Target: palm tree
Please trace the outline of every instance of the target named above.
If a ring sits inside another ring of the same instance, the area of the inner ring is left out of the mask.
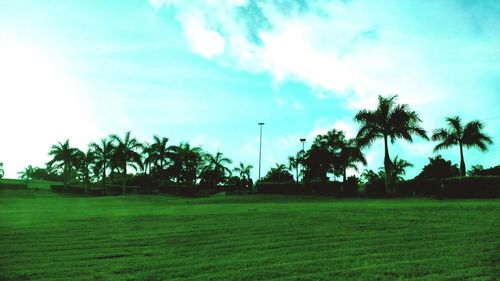
[[[49,152],[49,156],[54,158],[46,164],[51,167],[59,169],[62,169],[63,178],[64,186],[68,181],[70,176],[73,168],[77,163],[77,154],[78,150],[76,148],[72,148],[69,143],[69,140],[66,140],[64,143],[58,142],[58,144],[52,146]]]
[[[228,158],[223,156],[223,153],[219,152],[218,152],[214,155],[207,153],[206,156],[208,161],[208,167],[209,167],[222,175],[226,176],[227,175],[231,175],[231,170],[227,167],[224,165],[228,165],[232,164],[232,160]]]
[[[119,168],[121,169],[122,175],[122,191],[125,195],[126,191],[127,167],[131,167],[136,171],[143,167],[141,159],[141,154],[137,151],[144,146],[135,138],[131,137],[130,131],[127,131],[124,136],[123,139],[115,134],[110,135],[110,139],[114,144],[114,148],[113,155]]]
[[[384,159],[385,181],[386,191],[393,192],[393,181],[391,171],[391,162],[389,154],[389,147],[388,142],[394,143],[399,137],[411,142],[413,141],[412,135],[415,134],[427,140],[426,131],[420,126],[421,120],[417,112],[411,110],[407,104],[396,104],[397,96],[383,97],[378,95],[378,104],[376,109],[372,111],[368,110],[362,110],[357,113],[354,119],[362,125],[356,137],[361,147],[371,145],[376,139],[384,139]]]
[[[165,137],[161,137],[161,138],[154,134],[153,138],[154,142],[152,145],[152,150],[151,152],[157,165],[157,167],[161,172],[165,167],[165,162],[167,158],[168,153],[168,149],[167,144],[169,140],[169,139]]]
[[[102,173],[102,182],[104,189],[106,186],[106,170],[111,166],[112,154],[114,148],[111,142],[108,139],[102,138],[99,144],[92,142],[89,146],[93,153],[95,158],[94,169],[95,167],[95,174]]]
[[[93,166],[96,161],[96,159],[94,154],[90,147],[86,153],[78,149],[77,149],[76,153],[77,161],[78,164],[77,167],[80,173],[83,184],[84,182],[85,188],[85,193],[89,193],[88,192],[90,188],[91,180],[92,164]]]
[[[220,183],[225,181],[229,177],[231,176],[231,171],[226,165],[232,164],[232,160],[223,156],[223,153],[218,152],[214,155],[207,153],[204,156],[206,163],[201,172],[200,177],[203,184],[207,184],[212,186],[216,186]]]
[[[413,164],[403,159],[399,159],[397,155],[392,161],[392,173],[396,181],[402,181],[403,177],[406,173],[406,169],[414,166]]]
[[[167,157],[172,161],[172,165],[170,167],[171,172],[175,175],[177,184],[184,183],[193,183],[196,179],[203,159],[202,155],[203,155],[201,147],[191,147],[190,143],[184,142],[177,146],[176,145],[168,147],[167,152]]]
[[[347,179],[347,169],[353,169],[358,172],[358,163],[365,165],[367,164],[366,159],[357,143],[357,139],[350,139],[345,141],[341,145],[340,150],[335,160],[337,168],[336,170],[341,173],[343,178],[343,182],[345,183]]]
[[[21,171],[17,173],[19,174],[19,179],[28,181],[33,179],[33,175],[35,171],[35,168],[31,165],[30,165],[26,167]]]
[[[233,172],[239,173],[239,177],[243,180],[243,179],[250,178],[251,169],[253,169],[253,166],[251,165],[245,165],[241,162],[240,162],[238,167],[233,168]]]
[[[459,116],[447,117],[445,121],[449,124],[447,128],[440,128],[433,131],[432,138],[433,141],[440,141],[433,150],[437,151],[457,145],[459,146],[460,154],[460,176],[466,176],[466,169],[463,152],[463,145],[467,148],[477,147],[481,151],[487,151],[487,144],[494,144],[491,138],[483,133],[482,131],[484,124],[478,120],[474,120],[468,123],[464,126],[460,117]]]

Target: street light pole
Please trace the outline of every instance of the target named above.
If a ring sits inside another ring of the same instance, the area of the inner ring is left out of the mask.
[[[260,180],[261,176],[261,158],[262,142],[262,127],[264,124],[263,122],[259,122],[258,124],[260,127],[260,135],[259,152],[259,167],[258,176],[258,180]]]

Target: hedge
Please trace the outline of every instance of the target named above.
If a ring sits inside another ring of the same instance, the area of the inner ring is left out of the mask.
[[[266,194],[298,194],[305,193],[306,191],[303,186],[293,182],[257,182],[256,185],[256,189],[257,193]]]
[[[434,196],[452,198],[500,198],[500,176],[469,176],[467,177],[457,177],[442,179],[415,179],[403,182],[398,184],[398,193],[402,195],[427,196]]]
[[[27,189],[28,187],[28,185],[27,184],[15,183],[0,183],[0,189]]]

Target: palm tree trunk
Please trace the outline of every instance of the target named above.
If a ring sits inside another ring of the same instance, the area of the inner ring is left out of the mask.
[[[127,174],[126,163],[123,168],[122,183],[122,193],[125,194],[126,192],[126,180]]]
[[[103,181],[102,181],[105,194],[107,192],[106,187],[106,166],[104,163],[103,168]]]
[[[389,194],[393,192],[393,185],[391,167],[391,162],[389,154],[388,145],[388,137],[384,135],[384,140],[385,152],[384,161],[385,181],[386,190]]]
[[[459,143],[460,151],[460,176],[463,177],[466,175],[466,170],[464,158],[463,152],[463,148],[462,143]]]

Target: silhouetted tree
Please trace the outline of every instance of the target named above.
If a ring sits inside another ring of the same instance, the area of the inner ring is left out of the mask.
[[[266,174],[267,175],[260,180],[263,182],[293,182],[293,176],[288,170],[286,165],[282,164],[276,164],[276,166],[271,168],[269,172]]]
[[[53,168],[60,169],[62,170],[62,174],[64,185],[68,182],[71,175],[73,169],[77,164],[77,157],[78,149],[70,147],[69,140],[67,140],[63,143],[59,142],[58,144],[52,146],[49,152],[49,156],[54,158],[46,164]]]
[[[85,193],[88,193],[92,179],[92,167],[94,164],[96,159],[94,154],[92,150],[89,148],[86,153],[78,149],[76,150],[77,166],[76,166],[81,176],[81,180],[82,182],[85,186]]]
[[[413,164],[403,159],[399,159],[397,155],[392,161],[391,170],[393,177],[396,182],[403,181],[403,177],[406,173],[406,169],[414,166]],[[384,172],[386,171],[382,169],[383,173]]]
[[[175,175],[177,183],[180,184],[181,183],[194,184],[202,167],[203,159],[203,150],[199,147],[192,147],[188,142],[184,142],[177,146],[169,146],[167,156],[171,160],[172,164],[169,168],[170,174]]]
[[[357,164],[360,163],[366,166],[366,160],[360,148],[357,143],[356,139],[343,140],[340,144],[340,150],[336,156],[334,161],[336,167],[337,173],[341,173],[343,180],[344,184],[347,180],[347,169],[353,169],[358,172],[358,168]]]
[[[298,171],[300,165],[300,161],[298,157],[296,156],[289,156],[288,159],[288,169],[291,171],[295,171],[295,179],[297,183],[299,182]]]
[[[345,140],[343,132],[333,129],[325,134],[316,136],[311,147],[304,155],[303,161],[305,168],[306,177],[309,179],[318,179],[323,182],[328,181],[327,173],[335,172],[335,161],[338,156],[341,147]]]
[[[232,160],[223,156],[222,152],[218,152],[214,155],[209,153],[205,153],[204,158],[205,156],[206,163],[202,171],[200,176],[202,180],[202,183],[207,184],[212,186],[216,186],[221,183],[225,181],[227,178],[231,176],[231,171],[226,165],[232,164]]]
[[[425,139],[428,139],[425,130],[420,126],[421,120],[419,116],[416,112],[411,110],[407,104],[396,104],[397,96],[383,97],[379,95],[377,108],[374,110],[362,110],[357,113],[354,120],[360,123],[361,127],[357,135],[358,142],[362,147],[371,145],[376,139],[383,139],[384,143],[384,159],[385,185],[387,192],[394,192],[394,185],[391,170],[391,162],[389,154],[389,147],[388,142],[394,143],[399,137],[411,142],[413,141],[412,135],[415,134]]]
[[[251,165],[245,165],[241,162],[240,162],[238,167],[235,167],[233,170],[234,172],[239,174],[239,178],[242,180],[246,180],[246,179],[250,178],[251,169],[254,167]]]
[[[92,142],[89,146],[92,151],[95,160],[94,167],[94,175],[102,174],[102,183],[104,188],[106,188],[106,170],[111,167],[112,155],[114,148],[111,142],[107,139],[103,138],[99,143]]]
[[[128,166],[133,168],[136,171],[143,167],[141,159],[141,155],[138,151],[144,146],[135,138],[131,137],[130,131],[127,131],[124,136],[123,139],[118,136],[114,134],[110,136],[111,141],[114,142],[113,156],[115,159],[118,167],[120,167],[122,174],[122,192],[126,194],[127,168]]]
[[[438,151],[444,149],[457,145],[459,146],[460,154],[460,176],[466,176],[466,168],[464,159],[463,146],[469,148],[476,147],[480,149],[480,151],[487,151],[487,145],[493,143],[490,137],[484,134],[482,131],[484,124],[478,120],[471,121],[464,126],[460,117],[459,116],[447,117],[445,121],[449,124],[447,128],[440,128],[433,131],[432,138],[433,141],[441,141],[434,149],[434,151]]]
[[[4,171],[3,164],[4,163],[0,162],[0,178],[3,178],[4,174]]]
[[[425,165],[419,175],[416,176],[416,178],[421,179],[440,179],[457,176],[459,175],[459,170],[456,164],[452,164],[451,161],[443,159],[441,155],[437,155],[434,157],[428,157],[429,163]]]

